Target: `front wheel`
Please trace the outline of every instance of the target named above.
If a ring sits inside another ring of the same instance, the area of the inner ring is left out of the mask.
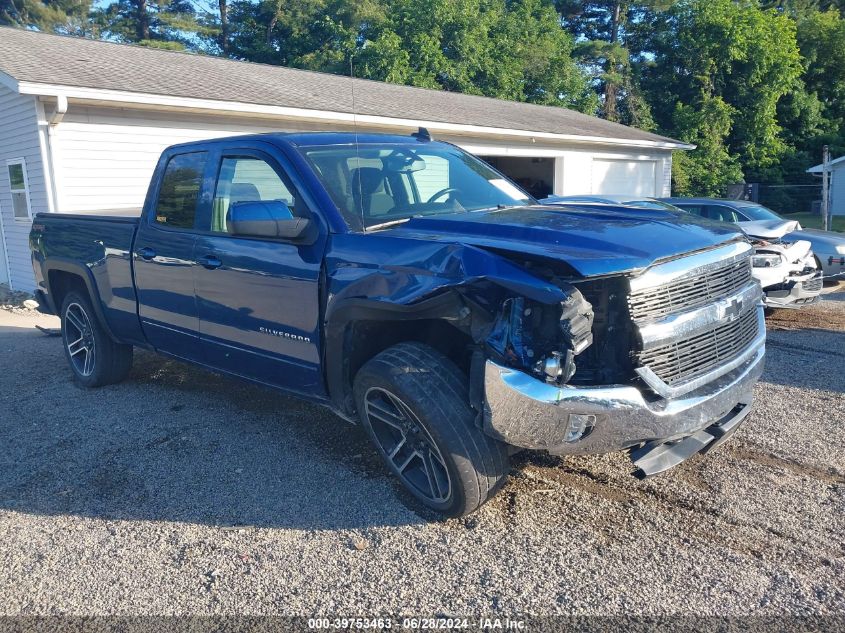
[[[475,423],[475,413],[469,404],[467,379],[451,361],[431,347],[417,343],[401,343],[385,350],[367,363],[356,375],[354,386],[356,405],[363,425],[388,467],[410,493],[425,506],[446,516],[462,516],[473,512],[496,493],[503,483],[509,470],[507,446],[485,435]]]
[[[95,387],[120,382],[126,377],[131,367],[133,355],[133,346],[116,343],[109,336],[99,321],[87,296],[77,291],[70,291],[64,299],[61,312],[62,328],[62,336],[66,357],[77,382],[86,387]]]

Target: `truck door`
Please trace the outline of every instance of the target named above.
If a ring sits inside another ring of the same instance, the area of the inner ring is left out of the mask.
[[[149,199],[136,236],[133,256],[139,315],[145,337],[157,350],[195,361],[202,361],[199,343],[199,320],[195,298],[193,271],[196,238],[195,225],[202,187],[204,172],[207,166],[209,153],[205,151],[193,151],[189,153],[175,153],[166,158],[163,172],[156,171],[159,184],[158,191],[151,193],[153,199]]]
[[[220,369],[312,396],[324,394],[320,370],[319,321],[319,281],[327,232],[321,227],[313,244],[294,243],[283,239],[236,236],[228,232],[227,213],[233,204],[254,201],[282,201],[284,206],[274,205],[289,217],[306,216],[316,220],[300,187],[296,186],[282,162],[253,147],[223,149],[217,158],[217,177],[206,231],[200,232],[195,249],[194,279],[200,322],[200,339],[207,363]]]

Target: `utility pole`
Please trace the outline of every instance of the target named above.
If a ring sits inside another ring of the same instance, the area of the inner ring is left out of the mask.
[[[823,218],[823,228],[826,232],[831,229],[830,186],[830,155],[828,145],[823,145],[823,152],[822,175],[822,199],[821,210]]]

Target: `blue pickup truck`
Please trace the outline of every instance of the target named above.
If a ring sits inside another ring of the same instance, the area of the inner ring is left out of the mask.
[[[509,473],[509,455],[528,448],[560,455],[629,451],[638,476],[654,475],[723,442],[751,411],[752,387],[762,372],[765,334],[760,289],[751,276],[749,243],[734,228],[659,210],[602,209],[586,206],[543,207],[497,171],[451,144],[435,141],[422,129],[413,136],[325,133],[252,135],[172,146],[160,157],[140,217],[38,214],[30,236],[38,299],[43,311],[61,316],[65,354],[76,380],[87,388],[118,382],[128,376],[135,346],[272,387],[328,407],[343,419],[362,424],[387,466],[422,504],[449,517],[468,514],[494,495]]]

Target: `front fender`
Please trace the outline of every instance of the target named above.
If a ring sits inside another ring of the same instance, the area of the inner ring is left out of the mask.
[[[519,296],[544,304],[560,304],[567,296],[560,288],[526,271],[502,256],[471,246],[403,239],[370,234],[335,235],[326,260],[326,308],[323,327],[325,335],[324,361],[327,387],[334,403],[342,410],[348,411],[347,401],[352,377],[346,362],[345,341],[350,325],[358,321],[405,321],[439,319],[450,321],[477,341],[478,323],[485,320],[490,323],[507,297]]]

